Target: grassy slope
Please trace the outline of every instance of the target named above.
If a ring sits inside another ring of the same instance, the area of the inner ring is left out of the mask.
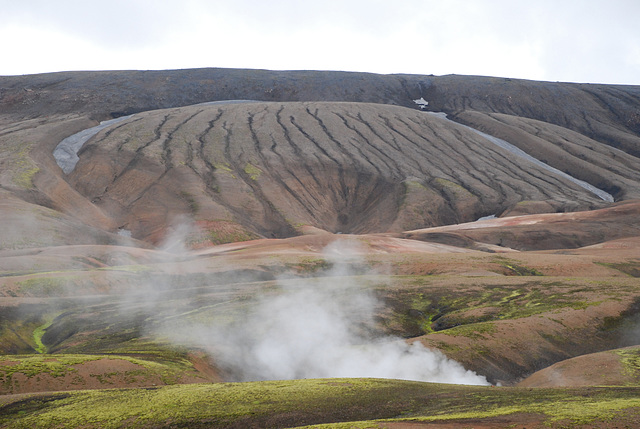
[[[174,356],[171,360],[158,354],[137,356],[64,354],[37,354],[35,355],[0,355],[0,395],[14,393],[56,390],[75,390],[93,388],[108,388],[125,386],[138,387],[175,384],[189,382],[206,382],[210,379],[197,371],[188,359]],[[92,366],[86,365],[93,362]]]
[[[394,421],[451,422],[468,423],[505,417],[507,422],[523,413],[537,413],[539,423],[573,425],[592,423],[605,420],[620,422],[630,421],[640,407],[640,388],[542,389],[471,387],[376,379],[325,379],[318,380],[278,381],[246,383],[231,383],[169,386],[160,388],[88,391],[22,396],[4,399],[0,414],[0,424],[4,427],[120,427],[124,425],[131,427],[293,427],[315,424],[324,424],[332,427],[374,427],[374,420],[386,419],[386,425]],[[338,422],[352,422],[343,426]]]
[[[632,419],[639,391],[634,387],[597,389],[541,390],[494,388],[489,389],[386,381],[328,380],[187,386],[164,388],[70,392],[0,398],[0,427],[31,427],[70,426],[106,427],[122,425],[191,427],[196,426],[277,427],[359,421],[358,427],[376,427],[370,419],[468,420],[506,419],[513,424],[525,413],[541,414],[538,420],[582,422],[598,419]],[[629,305],[637,294],[638,281],[627,273],[600,263],[608,259],[597,257],[579,261],[577,277],[545,276],[556,269],[545,259],[527,259],[526,254],[505,256],[477,253],[466,256],[428,257],[394,256],[395,271],[411,275],[358,276],[364,287],[373,288],[385,304],[386,312],[379,317],[380,329],[407,337],[418,337],[466,364],[479,356],[465,356],[465,349],[482,353],[481,359],[490,360],[502,353],[531,354],[528,348],[514,345],[512,337],[502,336],[512,323],[532,323],[525,325],[539,334],[551,320],[553,328],[543,339],[551,345],[590,338],[591,344],[597,339],[576,328],[582,317],[608,303],[633,310]],[[65,359],[60,353],[125,353],[140,357],[172,355],[159,338],[150,338],[142,328],[149,320],[216,322],[222,309],[228,316],[249,303],[249,297],[258,290],[274,288],[274,282],[239,283],[230,288],[220,288],[209,273],[187,273],[171,276],[171,290],[160,293],[151,307],[124,307],[114,299],[65,299],[53,322],[38,339],[53,352],[48,358]],[[39,273],[36,280],[22,286],[41,302],[29,312],[16,311],[15,317],[3,313],[5,334],[18,332],[36,346],[34,335],[49,320],[41,309],[60,299],[48,289],[47,273]],[[261,267],[275,274],[291,270],[306,276],[323,276],[323,259],[309,261],[307,257],[282,260],[268,256]],[[611,338],[634,312],[622,317],[618,309],[591,321],[588,328],[604,338]],[[161,273],[136,268],[114,278],[121,282],[154,282]],[[112,273],[106,269],[72,270],[74,275]],[[77,281],[73,293],[93,293],[96,286],[83,290],[87,282]],[[554,262],[560,261],[574,256],[553,255]],[[251,258],[248,268],[262,262],[260,258]],[[456,276],[460,269],[479,275]],[[27,314],[33,316],[28,326],[23,323]],[[601,277],[586,276],[592,271],[602,273]],[[313,282],[319,279],[307,278],[299,281]],[[213,258],[209,269],[216,271]],[[376,258],[369,263],[383,264]]]

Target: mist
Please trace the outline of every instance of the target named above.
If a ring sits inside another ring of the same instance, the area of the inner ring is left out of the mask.
[[[362,273],[355,273],[351,267],[362,267],[357,241],[339,240],[324,248],[324,257],[332,268],[321,277],[280,279],[273,288],[267,288],[245,303],[243,310],[223,318],[224,322],[214,323],[193,322],[162,327],[160,335],[182,345],[197,346],[206,350],[214,358],[214,364],[227,374],[230,381],[246,381],[346,377],[371,377],[460,384],[488,385],[486,378],[466,369],[440,352],[428,349],[418,342],[409,345],[401,338],[381,336],[375,326],[375,311],[382,306],[365,282]]]

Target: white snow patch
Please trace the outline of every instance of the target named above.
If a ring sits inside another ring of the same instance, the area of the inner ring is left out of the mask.
[[[57,163],[66,175],[74,170],[76,165],[79,160],[78,153],[84,144],[91,138],[102,130],[110,126],[130,118],[133,115],[129,115],[101,122],[100,125],[83,130],[64,139],[57,145],[53,152],[53,155]]]
[[[484,216],[477,219],[476,221],[480,221],[487,220],[495,219],[498,217],[495,215],[487,215],[489,216]]]
[[[122,229],[118,229],[117,234],[124,237],[131,238],[132,236],[132,232],[129,230],[121,228]]]
[[[412,100],[415,101],[413,102],[420,106],[421,109],[425,109],[428,105],[429,103],[422,97],[419,99]]]

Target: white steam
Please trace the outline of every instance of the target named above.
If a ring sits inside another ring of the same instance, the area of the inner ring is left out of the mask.
[[[262,298],[257,311],[232,331],[223,333],[222,347],[216,350],[216,357],[220,365],[228,368],[243,380],[287,379],[342,377],[374,377],[465,384],[487,384],[486,379],[466,370],[459,364],[446,358],[443,354],[426,349],[419,342],[409,345],[397,338],[371,339],[358,332],[357,325],[361,318],[369,316],[374,303],[370,295],[363,292],[340,293],[339,289],[345,286],[345,278],[328,278],[323,284],[303,287],[299,290],[286,289],[280,296]]]
[[[280,281],[278,290],[265,291],[247,311],[244,316],[224,325],[208,326],[197,324],[172,336],[181,340],[197,338],[200,346],[209,348],[217,366],[229,373],[236,381],[344,377],[373,377],[462,384],[487,385],[487,380],[440,353],[423,347],[420,343],[408,344],[401,339],[392,337],[376,338],[371,335],[375,311],[379,304],[373,295],[347,268],[358,262],[353,257],[360,252],[353,242],[341,240],[325,248],[325,256],[334,268],[323,278],[286,280]]]

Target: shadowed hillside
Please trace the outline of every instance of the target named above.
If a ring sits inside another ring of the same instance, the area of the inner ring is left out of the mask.
[[[66,72],[37,75],[0,77],[0,113],[33,118],[44,114],[82,112],[97,119],[155,109],[182,106],[216,100],[248,99],[266,101],[347,101],[389,104],[416,108],[412,100],[423,98],[428,101],[430,110],[452,113],[468,110],[489,113],[500,113],[534,119],[562,126],[637,155],[640,132],[640,86],[557,83],[498,78],[465,76],[382,75],[363,73],[309,71],[280,71],[225,69],[193,69],[187,70],[153,71]]]

